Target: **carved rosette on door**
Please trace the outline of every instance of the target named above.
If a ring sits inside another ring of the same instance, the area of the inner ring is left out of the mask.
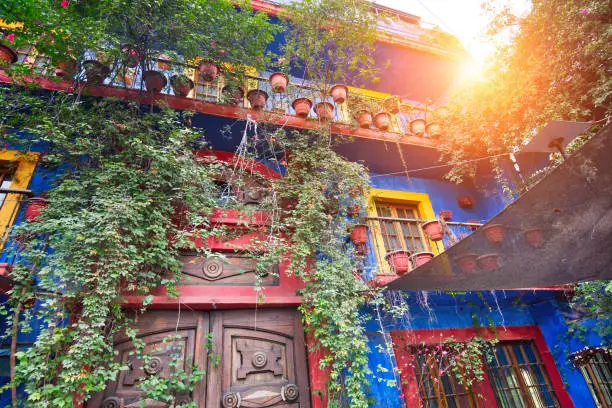
[[[255,285],[257,278],[255,274],[256,268],[257,260],[249,257],[242,256],[239,254],[225,254],[224,258],[218,257],[203,257],[186,255],[182,257],[183,266],[182,273],[181,285]],[[270,272],[260,277],[262,286],[278,286],[278,266],[274,266],[270,268]]]

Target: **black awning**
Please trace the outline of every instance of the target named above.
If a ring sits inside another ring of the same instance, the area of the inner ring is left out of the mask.
[[[565,162],[482,227],[431,261],[389,284],[388,289],[413,290],[488,290],[551,286],[590,280],[612,279],[612,125],[608,125]]]

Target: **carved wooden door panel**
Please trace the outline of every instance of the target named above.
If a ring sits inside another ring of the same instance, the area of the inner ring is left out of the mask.
[[[121,334],[116,340],[115,347],[118,352],[115,360],[130,368],[126,371],[121,371],[115,381],[110,381],[105,392],[94,396],[87,406],[105,408],[138,408],[144,394],[139,385],[141,379],[150,376],[168,377],[172,370],[171,361],[178,361],[176,368],[190,372],[195,363],[200,370],[205,370],[207,365],[207,352],[206,347],[209,324],[208,313],[184,311],[152,311],[140,316],[134,325],[139,331],[138,337],[144,344],[144,354],[148,356],[148,362],[134,354],[135,348],[131,341]],[[187,392],[175,395],[175,404],[194,401],[198,407],[205,406],[205,385],[202,380],[192,393]],[[147,408],[160,408],[168,406],[161,401],[145,400]]]
[[[215,364],[215,357],[209,359],[207,408],[257,408],[272,407],[310,408],[307,370],[303,331],[298,313],[294,310],[265,309],[261,310],[215,312],[211,317],[211,329],[214,334],[212,355],[220,357],[219,364]]]

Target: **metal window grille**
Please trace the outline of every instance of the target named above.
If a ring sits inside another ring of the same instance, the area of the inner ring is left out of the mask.
[[[591,358],[584,364],[579,367],[586,380],[598,408],[603,408],[612,407],[612,359],[609,353],[601,350],[593,354]]]

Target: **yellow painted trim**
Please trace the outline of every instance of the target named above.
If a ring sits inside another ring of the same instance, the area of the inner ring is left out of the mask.
[[[18,22],[12,23],[6,23],[4,20],[0,19],[0,28],[12,29],[21,28],[23,27],[23,23]]]
[[[37,164],[39,157],[39,153],[23,152],[12,150],[0,150],[0,161],[16,162],[17,167],[13,176],[13,181],[9,187],[19,189],[27,189]],[[0,210],[0,250],[2,250],[11,227],[19,210],[22,198],[22,196],[14,194],[8,194]]]
[[[367,213],[369,217],[377,217],[376,206],[376,201],[383,201],[392,204],[416,205],[419,216],[426,220],[432,220],[437,219],[428,194],[395,190],[391,190],[372,188],[371,187],[367,201]],[[387,263],[384,259],[384,255],[386,252],[379,223],[371,221],[370,226],[375,248],[375,252],[378,259],[379,269],[381,273],[390,273],[389,267]],[[444,247],[443,243],[429,240],[430,246],[434,255],[439,255],[444,251]]]
[[[391,96],[391,94],[385,93],[380,92],[367,89],[351,87],[349,85],[348,90],[349,88],[349,93],[353,93],[359,95],[365,96],[378,99],[385,99]]]

